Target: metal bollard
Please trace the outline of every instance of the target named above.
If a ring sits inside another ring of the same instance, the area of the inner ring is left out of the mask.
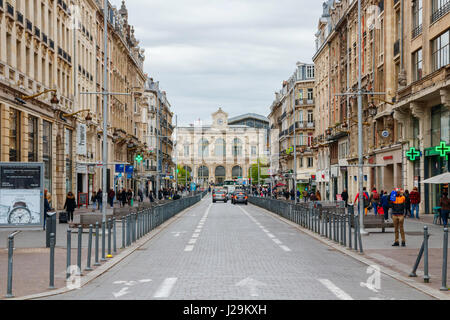
[[[55,274],[54,270],[55,256],[55,235],[56,234],[52,233],[50,235],[50,270],[49,285],[49,289],[53,289],[55,288],[54,283],[54,278]]]
[[[430,278],[429,274],[428,251],[428,227],[426,226],[424,226],[424,281],[425,283],[429,283]]]
[[[113,253],[117,253],[117,244],[116,227],[116,219],[114,216],[113,221]]]
[[[71,231],[69,228],[67,231],[67,237],[66,256],[66,278],[67,280],[70,276],[69,269],[71,265]]]
[[[357,232],[358,236],[359,246],[360,253],[363,253],[362,238],[361,239],[360,225],[359,218],[357,221]]]
[[[99,224],[100,223],[96,222],[95,237],[95,261],[94,266],[98,266],[100,265],[99,260]]]
[[[352,233],[351,222],[352,224],[351,218],[351,214],[349,211],[348,216],[348,232],[349,238],[348,236],[349,242],[349,249],[352,249]]]
[[[354,216],[354,246],[354,250],[357,251],[358,249],[358,228],[359,216],[355,215]]]
[[[344,246],[346,246],[346,238],[347,240],[346,233],[346,224],[347,220],[346,222],[347,217],[344,212],[344,214],[342,216],[343,221],[342,226],[343,239],[342,244]]]
[[[88,246],[87,261],[87,265],[85,269],[86,271],[90,271],[92,270],[91,266],[91,262],[92,244],[93,226],[91,223],[89,226],[89,231]]]
[[[81,272],[81,257],[82,251],[81,253],[82,245],[82,227],[83,226],[79,225],[78,230],[78,238],[77,255],[77,264],[80,274]]]
[[[14,242],[14,238],[16,234],[20,233],[20,231],[15,231],[15,232],[8,236],[8,265],[7,286],[7,291],[6,298],[10,298],[14,297],[12,293],[13,275],[13,258]]]
[[[443,257],[442,276],[442,284],[440,290],[443,291],[448,291],[447,282],[447,260],[448,240],[448,228],[444,228],[443,247]]]
[[[130,222],[129,215],[126,215],[125,219],[126,221],[126,246],[129,246],[130,245],[129,241],[130,237]]]
[[[125,248],[126,244],[125,243],[125,227],[126,229],[125,223],[125,219],[123,216],[121,220],[122,224],[122,245],[121,247],[122,249]]]
[[[106,261],[105,253],[106,249],[106,229],[106,219],[104,222],[102,219],[102,252],[101,261]]]
[[[111,219],[109,219],[107,220],[108,236],[108,245],[107,254],[107,258],[111,258],[112,257],[111,252],[111,233],[112,227],[111,229],[112,222],[111,224]]]

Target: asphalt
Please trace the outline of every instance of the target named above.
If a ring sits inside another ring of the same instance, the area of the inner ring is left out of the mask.
[[[220,203],[212,204],[211,197],[206,197],[200,204],[186,211],[183,215],[155,237],[108,271],[81,288],[62,295],[50,297],[46,299],[85,300],[130,300],[139,299],[158,300],[162,299],[191,300],[268,300],[307,300],[311,299],[328,300],[425,300],[431,297],[382,273],[377,278],[373,268],[339,252],[253,205],[236,205]]]

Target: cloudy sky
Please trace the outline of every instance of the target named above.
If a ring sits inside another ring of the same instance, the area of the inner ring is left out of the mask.
[[[282,81],[288,79],[295,70],[295,62],[300,61],[310,63],[314,52],[314,36],[322,6],[322,1],[312,0],[126,0],[130,24],[134,25],[136,37],[145,51],[145,71],[156,80],[160,82],[160,87],[166,91],[174,113],[178,115],[178,125],[187,125],[200,118],[205,122],[210,123],[210,115],[220,107],[229,113],[230,117],[249,112],[254,112],[267,116],[276,91],[281,88]],[[121,0],[111,0],[120,9]]]

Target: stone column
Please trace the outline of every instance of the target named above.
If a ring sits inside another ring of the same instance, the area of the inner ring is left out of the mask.
[[[413,116],[419,119],[419,135],[417,138],[419,139],[419,143],[420,151],[424,154],[420,159],[420,176],[423,182],[425,178],[425,150],[426,146],[424,137],[426,132],[426,127],[429,127],[430,123],[428,115],[430,114],[425,111],[425,103],[415,101],[410,104],[411,112]],[[422,200],[420,204],[419,213],[423,213],[425,210],[425,185],[421,182],[421,200]],[[414,171],[412,176],[414,177]]]
[[[402,126],[401,137],[398,137],[398,141],[402,144],[401,154],[402,153],[402,172],[396,172],[396,164],[394,164],[394,184],[398,179],[398,174],[402,174],[401,182],[401,186],[395,186],[397,187],[406,188],[408,184],[408,178],[407,180],[408,172],[408,161],[404,155],[409,149],[409,143],[405,143],[407,139],[407,132],[411,117],[408,109],[398,108],[394,110],[394,119],[398,121]]]
[[[0,128],[0,140],[1,144],[0,149],[1,152],[0,157],[0,161],[4,162],[8,162],[9,160],[9,131],[10,125],[9,118],[10,120],[9,109],[10,109],[8,105],[4,104],[0,104],[0,112],[1,120],[0,118],[1,123]]]

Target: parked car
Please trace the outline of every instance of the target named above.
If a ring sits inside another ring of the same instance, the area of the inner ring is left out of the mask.
[[[240,190],[236,191],[235,191],[232,197],[232,203],[234,204],[241,203],[245,203],[245,205],[248,205],[248,196],[247,192]]]
[[[228,200],[227,193],[225,190],[214,190],[213,194],[212,195],[212,199],[213,203],[216,203],[218,201],[224,201],[222,202],[227,203]]]

